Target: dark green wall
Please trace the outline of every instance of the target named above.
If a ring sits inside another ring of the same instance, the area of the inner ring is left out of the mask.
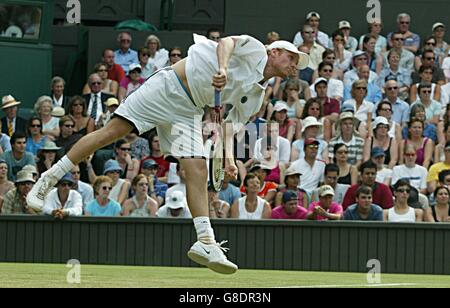
[[[383,273],[432,274],[450,274],[450,224],[409,224],[308,222],[270,221],[251,222],[231,221],[213,221],[218,241],[229,240],[229,259],[236,262],[243,269],[265,269],[303,271],[356,272],[368,272],[367,263],[370,259],[380,260]],[[45,217],[14,217],[0,216],[0,262],[35,263],[65,263],[71,259],[77,259],[83,264],[183,267],[194,266],[185,255],[196,238],[191,220],[137,219],[71,219],[61,222]]]

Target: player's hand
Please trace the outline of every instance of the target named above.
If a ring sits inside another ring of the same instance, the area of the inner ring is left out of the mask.
[[[220,69],[218,73],[213,76],[213,80],[212,85],[215,89],[219,91],[223,91],[227,83],[227,71],[224,69]]]
[[[227,159],[225,162],[225,176],[227,176],[233,180],[237,180],[238,174],[238,169],[235,163],[233,162],[229,162]]]

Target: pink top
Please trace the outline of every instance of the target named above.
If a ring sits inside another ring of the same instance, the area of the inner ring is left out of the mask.
[[[127,75],[120,83],[120,87],[122,87],[126,89],[127,90],[126,95],[128,95],[135,90],[141,86],[145,81],[145,79],[141,78],[140,77],[139,84],[134,85],[131,81],[131,80]]]
[[[333,201],[330,207],[327,212],[331,214],[335,214],[342,215],[343,213],[343,207],[339,204]],[[319,206],[320,206],[320,201],[316,202],[313,202],[310,206],[309,211],[308,209],[308,214],[313,213],[314,213],[314,209]],[[317,216],[316,220],[320,221],[324,220],[328,220],[328,218],[323,217],[319,215],[320,216]]]
[[[295,220],[305,220],[308,212],[306,209],[300,206],[297,206],[297,210],[294,214],[290,215],[287,214],[284,209],[283,206],[277,206],[272,212],[272,219],[276,219]]]

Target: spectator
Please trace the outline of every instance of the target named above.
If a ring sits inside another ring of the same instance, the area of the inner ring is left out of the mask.
[[[83,215],[83,204],[82,197],[77,191],[73,190],[74,182],[72,174],[68,173],[57,183],[57,188],[51,191],[45,199],[43,211],[45,215],[50,215],[58,219],[63,219],[67,217],[77,217]]]
[[[340,116],[336,126],[336,137],[331,140],[328,147],[329,150],[330,160],[334,160],[334,146],[339,143],[346,144],[348,151],[348,164],[356,166],[357,169],[362,163],[363,155],[364,140],[361,138],[356,130],[356,118],[354,118],[353,114],[349,112],[342,112]]]
[[[305,47],[309,49],[309,54],[310,58],[309,67],[314,70],[318,69],[318,65],[322,62],[322,55],[325,50],[325,48],[316,41],[314,37],[315,33],[313,29],[310,25],[304,25],[301,35],[302,39],[301,42],[297,42],[297,45],[294,40],[294,45],[301,47]],[[328,44],[328,35],[327,37],[327,41],[325,45]]]
[[[424,131],[425,123],[418,119],[412,119],[409,123],[408,127],[409,131],[408,138],[402,142],[401,146],[400,157],[400,162],[403,162],[403,150],[406,145],[412,144],[416,150],[417,158],[416,163],[425,167],[425,168],[429,168],[431,163],[434,149],[435,146],[432,140],[424,136]]]
[[[165,49],[161,47],[161,43],[160,39],[156,36],[155,35],[151,35],[147,38],[145,46],[148,48],[150,55],[149,59],[149,63],[150,67],[153,67],[154,71],[154,72],[165,67],[167,62],[169,61],[169,52]],[[137,63],[139,62],[134,62]]]
[[[218,42],[222,36],[220,30],[213,28],[209,29],[208,28],[207,34],[207,38],[214,41]]]
[[[166,65],[167,66],[171,66],[177,63],[181,60],[183,59],[183,52],[181,48],[179,47],[174,47],[169,50],[169,59]]]
[[[266,167],[270,171],[266,177],[265,176],[265,181],[272,182],[277,183],[275,184],[280,184],[280,180],[281,170],[284,170],[286,165],[284,162],[281,162],[277,159],[276,154],[277,150],[276,145],[273,144],[271,137],[266,137],[262,139],[261,147],[261,151],[262,159],[258,162]]]
[[[8,180],[7,176],[8,172],[8,166],[5,160],[0,160],[0,196],[4,196],[6,193],[14,188],[14,183]]]
[[[111,178],[106,176],[97,177],[93,185],[94,190],[95,194],[95,199],[88,204],[85,209],[85,216],[100,217],[119,217],[121,212],[121,208],[120,204],[110,198],[109,196],[112,189],[112,184],[113,182]]]
[[[156,216],[159,218],[170,218],[187,219],[192,218],[192,214],[190,213],[185,195],[180,191],[176,191],[166,200],[166,204],[157,211]]]
[[[58,76],[56,76],[52,78],[50,89],[51,87],[51,92],[52,104],[54,108],[56,107],[60,107],[65,108],[66,105],[69,99],[69,97],[65,95],[64,96],[65,84],[66,84],[64,79]]]
[[[73,96],[69,101],[67,105],[67,115],[71,115],[73,118],[75,126],[73,132],[80,135],[84,136],[96,130],[95,121],[87,113],[87,106],[86,101],[83,97],[77,96]]]
[[[42,120],[38,117],[33,117],[28,121],[27,130],[27,134],[26,151],[32,153],[35,157],[39,151],[44,145],[48,138],[42,134]],[[9,151],[11,148],[9,145]]]
[[[358,48],[358,42],[355,38],[350,35],[352,27],[351,26],[350,22],[344,20],[339,22],[338,27],[341,32],[342,30],[343,36],[344,34],[345,49],[351,53],[355,52]]]
[[[298,205],[307,210],[309,203],[309,198],[307,194],[304,190],[299,188],[300,186],[300,179],[301,173],[293,168],[288,168],[282,176],[284,178],[283,183],[284,181],[284,186],[280,186],[275,201],[275,206],[279,206],[282,205],[283,194],[289,191],[293,191],[297,193]]]
[[[110,160],[105,163],[103,175],[109,177],[112,181],[112,189],[110,192],[109,197],[113,200],[121,204],[125,201],[128,196],[128,193],[130,186],[129,182],[125,180],[120,178],[123,173],[123,169],[120,166],[117,160]],[[89,172],[93,171],[91,168]]]
[[[257,162],[250,168],[249,172],[257,176],[261,185],[257,195],[261,198],[270,203],[273,203],[275,200],[277,188],[277,184],[269,181],[265,181],[265,180],[272,170],[270,168]],[[248,194],[248,193],[244,184],[241,188],[241,193]]]
[[[104,49],[103,54],[102,62],[106,64],[107,65],[108,73],[108,79],[115,81],[119,83],[124,79],[126,75],[124,71],[120,65],[115,63],[115,55],[113,50],[109,49]]]
[[[450,209],[449,205],[450,201],[450,192],[449,188],[442,186],[444,187],[438,187],[435,192],[434,194],[436,201],[436,205],[431,208],[432,210],[433,217],[435,222],[440,223],[450,223]]]
[[[349,150],[346,144],[340,143],[336,143],[333,149],[333,159],[334,163],[338,166],[339,172],[339,177],[337,181],[338,184],[348,185],[349,186],[357,184],[358,178],[358,171],[357,167],[353,165],[348,162]],[[342,201],[338,203],[342,204]]]
[[[106,109],[106,113],[102,113],[100,120],[97,124],[97,128],[99,129],[105,126],[111,120],[114,113],[120,105],[119,101],[115,98],[109,98],[105,103]]]
[[[392,106],[392,110],[393,112],[392,116],[392,120],[402,126],[406,125],[410,121],[409,117],[410,107],[407,103],[399,98],[399,91],[400,89],[398,83],[394,80],[390,80],[386,82],[384,89],[386,94],[386,99],[385,100],[390,102]],[[375,110],[379,105],[378,102],[375,106]]]
[[[330,49],[327,49],[322,55],[322,63],[320,64],[326,64],[331,66],[331,72],[329,72],[329,77],[342,82],[343,78],[344,72],[340,70],[334,70],[334,67],[338,65],[339,61],[336,56],[335,51]],[[318,78],[317,72],[318,73],[320,74],[320,68],[318,68],[318,71],[314,72],[314,79]],[[327,78],[324,74],[321,74],[321,78],[322,77]],[[343,83],[342,86],[342,93],[341,97],[343,97]],[[313,82],[309,83],[313,85]]]
[[[39,174],[42,174],[48,170],[58,161],[57,158],[57,154],[60,149],[61,151],[61,147],[57,147],[55,143],[49,140],[48,140],[40,150],[37,156],[38,160],[37,167]]]
[[[371,160],[362,164],[360,168],[361,179],[361,183],[350,187],[346,194],[342,205],[344,210],[356,202],[358,194],[357,193],[358,189],[362,186],[366,186],[370,188],[373,193],[373,202],[378,205],[379,205],[384,209],[388,209],[392,208],[393,204],[393,197],[390,188],[385,185],[381,183],[376,182],[377,172],[377,166]],[[372,202],[372,199],[369,201]]]
[[[60,132],[58,124],[58,119],[53,117],[52,118],[53,107],[51,98],[47,96],[41,96],[37,101],[34,108],[37,115],[41,118],[43,126],[42,131],[44,135],[48,135],[53,140],[59,136]]]
[[[82,135],[74,133],[75,121],[72,116],[68,115],[70,116],[65,116],[60,119],[59,124],[61,133],[59,138],[56,139],[55,142],[57,146],[62,148],[61,152],[68,153],[73,146],[73,145],[81,139]]]
[[[127,76],[127,77],[120,82],[120,86],[118,94],[118,97],[119,101],[123,101],[126,97],[142,85],[145,81],[146,80],[141,77],[142,69],[142,68],[140,64],[131,64],[129,68],[129,72]]]
[[[7,135],[1,132],[2,131],[1,126],[1,120],[0,123],[0,154],[1,154],[7,151],[11,150],[10,137]]]
[[[76,191],[81,195],[83,204],[83,208],[94,199],[94,192],[92,186],[82,181],[81,182],[80,175],[81,175],[80,170],[80,166],[75,164],[74,168],[72,168],[71,172],[73,180],[73,184],[72,189]]]
[[[435,53],[433,49],[429,49],[425,50],[422,56],[422,63],[421,67],[423,66],[430,67],[433,69],[431,82],[441,85],[441,86],[446,84],[446,80],[445,75],[442,69],[435,63],[436,61],[436,57]],[[417,72],[413,72],[412,75],[412,80],[413,84],[415,84],[419,83],[421,78],[420,72],[420,70],[418,75]]]
[[[236,219],[256,220],[265,219],[270,219],[272,214],[270,203],[260,197],[259,197],[261,186],[260,176],[252,173],[249,173],[244,180],[244,188],[246,192],[246,196],[239,199],[233,204],[231,208],[230,213],[231,218]]]
[[[344,74],[344,87],[348,88],[352,86],[354,82],[360,79],[358,75],[358,71],[361,66],[365,65],[369,65],[369,59],[367,53],[366,53],[362,51],[357,51],[353,54],[352,61],[352,69],[348,71]],[[377,80],[378,79],[378,75],[374,72],[369,70],[369,75],[368,82],[372,82]]]
[[[379,19],[372,19],[372,22],[368,24],[369,29],[369,33],[360,37],[360,47],[361,51],[363,49],[363,45],[364,39],[367,36],[372,36],[376,38],[377,39],[375,47],[375,51],[376,55],[379,55],[383,53],[387,50],[387,40],[384,36],[380,35],[381,31],[382,31],[383,27],[382,21]]]
[[[316,159],[321,160],[328,161],[328,143],[321,139],[317,139],[320,134],[321,136],[321,131],[323,126],[322,123],[318,122],[315,117],[307,117],[303,122],[302,135],[302,139],[294,142],[292,146],[291,161],[295,161],[301,159],[305,157],[304,144],[305,140],[310,139],[316,139],[319,143],[319,148]]]
[[[317,79],[314,85],[315,92],[317,93],[317,98],[321,101],[323,108],[325,118],[329,120],[331,124],[336,123],[339,117],[340,109],[340,101],[334,98],[329,98],[329,89],[328,84],[330,81],[322,77]]]
[[[305,81],[308,86],[312,84],[313,82],[313,75],[315,71],[311,68],[309,67],[307,67],[299,71],[299,76],[300,80]],[[310,52],[308,47],[303,45],[298,48],[299,50],[300,51],[308,55],[309,55]],[[335,57],[333,60],[334,61]]]
[[[395,202],[394,207],[388,210],[384,210],[384,221],[389,222],[393,222],[400,223],[398,222],[406,223],[423,222],[423,211],[420,209],[415,209],[408,204],[408,200],[411,191],[411,187],[408,181],[403,180],[399,180],[394,187],[395,193]]]
[[[409,14],[405,13],[400,13],[397,18],[398,32],[393,32],[388,35],[388,40],[391,39],[389,46],[393,49],[396,45],[392,42],[392,38],[397,35],[402,37],[404,41],[405,49],[412,53],[417,53],[420,47],[420,35],[413,33],[409,30],[410,28],[411,18]]]
[[[136,51],[131,49],[132,39],[131,34],[127,32],[120,32],[117,38],[117,42],[120,48],[114,52],[114,57],[115,63],[119,64],[122,68],[126,75],[128,74],[128,70],[131,64],[135,63],[139,63],[138,56]]]
[[[426,122],[426,112],[424,104],[414,104],[411,106],[410,117],[410,122],[415,119],[422,121],[425,125],[424,134],[423,132],[424,137],[431,139],[433,142],[437,143],[439,142],[441,146],[441,150],[445,145],[445,138],[444,134],[443,129],[441,130],[441,126],[443,128],[444,124],[443,122],[438,125],[439,131],[436,126],[437,125]],[[402,132],[403,138],[401,139],[407,139],[408,137],[409,131],[408,127],[405,127]],[[444,123],[445,121],[446,117],[444,114]],[[436,160],[441,160],[440,158]]]
[[[387,56],[388,63],[388,67],[382,68],[379,73],[379,77],[377,81],[379,87],[384,87],[386,83],[390,80],[396,81],[399,88],[399,95],[402,100],[407,100],[409,96],[410,87],[412,83],[411,75],[409,70],[400,66],[400,54],[395,50],[390,50]]]
[[[311,32],[313,40],[324,47],[328,46],[329,42],[329,38],[327,34],[324,33],[319,30],[320,22],[320,17],[319,13],[315,12],[311,12],[307,14],[306,19],[307,24],[311,27],[312,33]],[[295,46],[299,46],[303,44],[304,39],[303,35],[299,32],[295,35],[294,42],[293,42]],[[303,30],[305,29],[304,27]]]
[[[405,39],[403,34],[400,32],[394,32],[388,39],[393,51],[394,49],[400,56],[400,61],[399,66],[410,72],[414,71],[414,64],[415,58],[414,54],[405,47],[404,46]],[[387,53],[384,57],[384,68],[388,68]]]
[[[229,218],[230,210],[231,207],[229,203],[226,202],[219,199],[219,193],[217,192],[210,186],[209,188],[208,186],[208,202],[210,214],[211,219],[212,218],[221,219],[225,219]]]
[[[301,119],[302,134],[304,134],[303,129],[307,123],[306,122],[307,117],[314,117],[317,121],[321,123],[323,128],[317,136],[314,137],[328,141],[331,139],[332,133],[331,123],[329,119],[324,116],[324,110],[323,106],[318,98],[312,98],[306,102]]]
[[[20,132],[15,132],[11,138],[11,144],[12,150],[4,153],[0,155],[0,159],[6,161],[8,168],[8,179],[15,182],[17,173],[22,170],[23,167],[27,165],[35,165],[35,161],[34,157],[32,153],[26,152],[26,137],[24,133]]]
[[[422,65],[422,60],[424,52],[427,50],[433,51],[433,53],[436,53],[436,48],[435,50],[436,44],[436,39],[432,36],[428,36],[425,40],[423,44],[422,50],[416,55],[415,62],[415,70],[418,71]],[[435,59],[434,64],[438,67],[440,67],[442,63],[442,58],[441,60],[439,56],[436,56]]]
[[[279,161],[287,164],[290,160],[291,146],[289,140],[280,136],[280,131],[278,123],[274,122],[269,122],[267,126],[266,134],[267,138],[270,135],[272,143],[276,149],[274,158]],[[262,154],[262,143],[264,139],[263,137],[256,142],[254,150],[254,160],[260,161],[263,159]]]
[[[441,61],[446,57],[449,49],[449,47],[448,43],[444,41],[445,36],[446,32],[446,28],[444,24],[440,22],[438,22],[434,24],[432,28],[433,36],[436,42],[435,50],[438,57],[441,58]]]
[[[439,125],[441,116],[441,108],[442,108],[440,103],[432,99],[432,85],[425,83],[420,84],[418,89],[420,97],[412,106],[416,104],[421,104],[425,107],[426,121],[428,123],[437,126]]]
[[[106,113],[106,108],[105,103],[108,99],[113,97],[112,95],[108,94],[102,92],[103,86],[103,81],[101,77],[97,74],[91,74],[88,79],[88,83],[91,93],[86,95],[81,96],[87,101],[87,107],[86,111],[88,116],[90,116],[95,122],[97,126],[101,118],[102,113]]]
[[[176,166],[176,173],[180,180],[179,184],[177,184],[169,188],[166,193],[166,203],[168,199],[175,191],[181,191],[185,197],[187,192],[186,185],[186,173],[184,168],[178,163]]]
[[[230,182],[232,180],[229,175],[225,174],[225,175],[221,190],[219,193],[219,199],[231,205],[238,199],[241,197],[241,193],[238,187],[237,187]]]
[[[372,203],[372,189],[367,186],[360,186],[356,192],[356,204],[349,206],[345,212],[343,216],[343,220],[350,221],[383,221],[383,209],[377,205]]]
[[[318,153],[320,142],[315,139],[307,139],[304,143],[304,147],[305,157],[296,161],[292,163],[291,168],[302,174],[300,188],[304,190],[311,196],[312,192],[317,188],[319,184],[323,179],[324,172],[325,168],[325,162],[316,159]]]
[[[158,173],[157,175],[160,180],[164,182],[167,182],[167,175],[170,167],[170,163],[166,161],[162,152],[161,153],[160,140],[156,133],[150,135],[149,139],[150,151],[151,155],[141,160],[141,171],[142,169],[143,163],[147,160],[153,160],[158,164],[159,168]]]
[[[143,174],[147,176],[149,185],[148,192],[149,196],[156,200],[158,203],[158,207],[164,204],[166,198],[166,194],[168,189],[168,185],[159,181],[156,175],[159,169],[158,164],[152,160],[148,160],[144,162],[142,175]]]
[[[432,67],[433,66],[422,65],[419,71],[420,79],[419,77],[418,83],[413,84],[411,88],[410,101],[413,103],[419,100],[418,95],[420,95],[419,87],[422,85],[430,85],[431,93],[430,97],[439,102],[441,101],[442,93],[442,89],[440,85],[435,83],[432,79],[433,73],[436,68]]]
[[[118,163],[122,169],[122,173],[121,178],[129,180],[131,182],[139,173],[139,161],[131,156],[131,146],[125,139],[121,139],[116,142],[114,148],[115,154],[115,158]]]
[[[369,82],[370,69],[368,65],[362,65],[357,69],[359,80],[354,82],[352,87],[346,87],[344,91],[344,101],[348,101],[352,98],[355,98],[356,93],[353,92],[353,85],[358,82],[362,81],[366,81],[367,86],[365,100],[373,104],[379,102],[382,98],[382,93],[375,80]]]
[[[386,166],[384,163],[386,155],[386,152],[380,147],[376,147],[371,150],[371,156],[370,158],[373,163],[377,166],[377,173],[376,182],[385,184],[388,188],[391,184],[392,176],[392,169],[386,168]]]
[[[130,144],[131,148],[131,156],[139,161],[146,157],[150,155],[150,151],[148,141],[145,139],[140,137],[135,133],[129,133],[125,138],[126,142]]]
[[[139,64],[140,65],[142,69],[141,74],[141,78],[146,79],[150,77],[154,72],[154,67],[150,65],[149,61],[150,53],[149,49],[145,47],[141,47],[138,52]]]
[[[368,56],[368,67],[369,67],[371,71],[379,73],[379,69],[377,72],[377,68],[381,68],[382,67],[383,59],[381,55],[376,55],[375,50],[376,42],[377,38],[373,36],[366,36],[363,41],[363,46],[362,51],[366,52]]]
[[[343,210],[341,205],[333,201],[335,195],[334,190],[331,186],[325,185],[319,188],[318,195],[320,201],[312,203],[309,208],[307,216],[307,220],[315,220],[319,221],[326,220],[340,220],[343,213]]]
[[[402,165],[397,166],[393,168],[392,179],[392,185],[394,185],[401,179],[405,179],[409,181],[410,185],[418,190],[421,194],[426,195],[427,193],[427,179],[428,173],[427,169],[422,166],[416,164],[416,158],[417,154],[412,144],[405,147],[403,155],[405,163]]]
[[[355,111],[354,116],[360,121],[364,123],[368,123],[368,120],[372,118],[372,113],[374,106],[373,102],[366,101],[366,97],[368,96],[368,82],[362,79],[354,82],[351,88],[351,99],[347,100],[344,104],[348,105],[353,107]],[[368,69],[368,66],[361,66],[360,69]]]
[[[272,121],[275,121],[279,126],[279,136],[286,139],[287,139],[291,144],[295,136],[296,128],[298,124],[298,120],[289,119],[288,114],[289,107],[283,102],[277,102],[274,107],[274,113],[272,117]]]
[[[18,105],[22,103],[16,101],[15,98],[10,95],[2,97],[2,110],[5,112],[6,116],[1,119],[1,124],[2,132],[10,137],[17,131],[25,131],[26,125],[26,120],[17,116]]]
[[[305,207],[299,205],[298,194],[294,191],[286,191],[282,196],[282,205],[275,208],[272,212],[272,219],[295,220],[306,220],[307,210]]]
[[[123,211],[122,216],[127,217],[156,217],[156,213],[159,207],[158,202],[150,197],[148,194],[149,188],[149,184],[148,179],[145,175],[141,174],[133,179],[131,186],[133,191],[135,192],[135,196],[125,201],[123,205]]]
[[[376,108],[376,117],[382,117],[386,118],[390,129],[388,133],[389,137],[393,138],[397,141],[399,141],[403,139],[402,134],[402,128],[400,124],[393,121],[393,108],[391,102],[386,100],[384,100],[378,104]]]
[[[346,49],[346,39],[344,33],[340,30],[336,30],[332,35],[332,41],[329,48],[332,48],[336,57],[336,61],[334,67],[336,69],[343,73],[349,69],[351,62],[352,58],[352,54],[354,51],[351,52]],[[355,38],[356,46],[357,44],[356,40]],[[357,45],[354,49],[356,50]]]
[[[379,158],[381,157],[378,153],[376,157],[373,156],[373,149],[378,148],[382,150],[383,154],[384,161],[379,162],[383,165],[386,165],[388,169],[391,169],[397,165],[398,159],[398,144],[395,138],[389,136],[389,132],[391,128],[389,123],[387,119],[383,117],[377,117],[372,124],[373,135],[369,133],[369,137],[366,139],[364,151],[364,162],[372,158]]]
[[[39,180],[38,179],[39,174],[37,169],[36,166],[32,165],[27,165],[23,167],[21,171],[25,171],[32,174],[32,176],[35,181]]]
[[[288,108],[287,111],[287,115],[289,119],[300,119],[302,114],[303,110],[304,101],[300,100],[300,93],[303,91],[300,85],[300,79],[289,79],[286,83],[282,92],[282,99],[286,104]]]
[[[25,171],[21,171],[17,173],[17,178],[15,181],[15,188],[6,193],[3,198],[3,205],[1,210],[3,215],[16,215],[25,214],[34,215],[38,214],[28,207],[26,201],[26,197],[31,190],[35,182],[31,174]]]
[[[442,162],[438,162],[431,166],[429,170],[427,179],[428,193],[433,193],[436,189],[438,185],[439,175],[442,171],[446,170],[450,170],[450,140],[446,145],[444,150],[445,154],[445,160]]]
[[[93,73],[99,75],[103,82],[102,84],[103,84],[102,92],[117,97],[119,88],[119,82],[116,81],[109,78],[108,73],[108,65],[105,63],[99,63],[94,66],[94,71]],[[86,95],[91,94],[91,90],[88,84],[86,84],[83,89],[83,95]]]
[[[338,183],[339,175],[339,167],[335,164],[328,164],[325,169],[324,185],[332,187],[334,192],[333,201],[339,205],[343,203],[344,198],[347,191],[350,187],[350,185],[347,185]],[[320,198],[319,199],[319,195],[320,187],[313,192],[311,200],[314,202],[318,202]]]

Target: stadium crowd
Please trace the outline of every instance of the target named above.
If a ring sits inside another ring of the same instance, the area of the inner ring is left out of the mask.
[[[397,28],[384,31],[381,19],[369,23],[369,32],[358,39],[351,36],[351,24],[344,20],[338,23],[338,29],[330,35],[320,31],[320,13],[311,12],[292,42],[311,57],[309,66],[286,79],[275,78],[269,82],[262,108],[235,138],[235,154],[239,172],[237,181],[226,176],[221,193],[209,192],[210,217],[221,219],[246,219],[353,220],[399,222],[450,222],[450,47],[444,40],[446,28],[443,23],[435,22],[428,37],[422,37],[412,32],[414,25],[409,14],[398,14]],[[5,115],[1,120],[0,155],[0,214],[50,215],[62,219],[69,216],[110,216],[191,218],[186,199],[185,175],[180,165],[165,161],[156,131],[140,136],[131,134],[89,157],[60,180],[53,191],[47,196],[43,213],[35,213],[26,205],[26,196],[39,176],[72,148],[79,139],[105,125],[124,98],[139,87],[157,70],[173,64],[183,58],[183,49],[176,47],[166,50],[157,36],[151,35],[138,51],[132,49],[133,40],[129,33],[123,32],[117,36],[118,50],[106,48],[79,95],[68,97],[64,95],[65,80],[57,76],[52,79],[49,95],[37,98],[34,116],[27,121],[17,116],[21,103],[14,98],[14,93],[3,95],[2,108]],[[212,120],[209,110],[205,110],[204,125],[204,140],[207,145],[212,134],[206,128]],[[218,41],[221,36],[220,31],[213,29],[207,32],[208,39]],[[267,44],[280,39],[276,31],[267,34]]]

